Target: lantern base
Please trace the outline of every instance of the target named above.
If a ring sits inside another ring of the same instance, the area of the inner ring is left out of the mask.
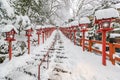
[[[17,39],[3,39],[6,41],[15,41]]]
[[[82,32],[89,31],[86,29],[82,29],[84,30],[79,30]]]

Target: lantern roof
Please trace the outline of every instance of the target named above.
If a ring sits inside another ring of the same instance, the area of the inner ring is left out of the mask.
[[[97,20],[102,19],[112,18],[116,18],[119,17],[119,14],[117,10],[113,8],[107,8],[109,9],[104,9],[96,11],[95,13],[95,17]]]
[[[79,24],[89,24],[90,23],[90,19],[87,17],[82,17],[81,19],[80,17]]]
[[[3,27],[1,32],[9,32],[13,29],[17,34],[18,32],[18,30],[16,29],[17,28],[12,25],[6,25]]]

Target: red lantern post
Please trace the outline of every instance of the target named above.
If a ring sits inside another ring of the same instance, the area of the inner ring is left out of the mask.
[[[102,64],[105,65],[106,65],[106,32],[113,30],[112,29],[110,26],[111,22],[115,20],[116,17],[119,17],[119,15],[118,11],[112,8],[108,8],[110,9],[105,9],[96,11],[95,14],[95,24],[96,24],[100,25],[98,26],[99,28],[97,29],[100,29],[96,32],[101,32],[102,34]],[[103,15],[103,13],[105,14],[107,15]],[[103,16],[100,15],[101,13],[102,15]],[[111,12],[111,16],[110,14]]]
[[[9,60],[13,59],[12,58],[12,41],[15,41],[14,35],[17,34],[17,29],[12,25],[7,25],[3,28],[3,32],[7,33],[6,34],[6,39],[4,40],[8,41],[9,45],[8,48],[9,56]],[[7,28],[7,29],[6,30],[6,28]],[[8,28],[9,28],[9,29],[8,30]]]
[[[42,41],[44,45],[44,33],[45,33],[43,28],[42,31]]]
[[[30,38],[32,35],[32,33],[33,29],[31,28],[29,28],[25,30],[26,32],[26,36],[28,36],[28,42],[27,40],[28,44],[28,54],[30,54]]]
[[[42,29],[40,28],[35,30],[37,30],[37,33],[36,33],[38,36],[38,46],[40,43],[40,36]]]
[[[88,24],[79,24],[79,26],[81,26],[82,38],[82,46],[84,52],[85,49],[85,33],[87,30]]]
[[[80,19],[79,23],[80,21],[79,27],[80,25],[80,29],[82,33],[82,46],[84,52],[85,49],[85,45],[84,47],[85,41],[85,33],[87,30],[88,24],[89,26],[90,21],[88,17],[84,17],[80,18]]]
[[[102,64],[105,65],[106,65],[106,34],[107,32],[112,30],[112,28],[110,28],[110,23],[115,19],[112,18],[108,18],[110,19],[106,19],[96,20],[96,23],[99,24],[99,30],[96,32],[101,32],[102,34]]]

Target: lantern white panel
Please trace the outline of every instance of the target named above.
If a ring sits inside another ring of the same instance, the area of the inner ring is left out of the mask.
[[[107,8],[109,9],[104,9],[96,11],[95,14],[96,19],[100,19],[113,18],[119,17],[119,14],[117,10],[113,8]]]

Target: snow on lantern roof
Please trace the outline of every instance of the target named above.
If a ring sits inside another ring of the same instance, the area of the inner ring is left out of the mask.
[[[82,17],[81,19],[80,17],[79,23],[82,24],[89,24],[90,22],[89,18],[87,17]]]
[[[10,32],[13,28],[15,32],[18,33],[18,30],[12,25],[7,25],[3,27],[1,32]]]
[[[78,21],[74,21],[70,23],[71,26],[75,26],[79,24]]]
[[[27,26],[25,30],[26,30],[32,29],[32,26],[28,26],[28,28]]]
[[[107,8],[109,9],[104,9],[96,11],[95,14],[96,19],[100,19],[113,18],[119,17],[119,14],[117,10],[113,8]]]
[[[39,29],[43,27],[41,25],[37,25],[35,29]]]

